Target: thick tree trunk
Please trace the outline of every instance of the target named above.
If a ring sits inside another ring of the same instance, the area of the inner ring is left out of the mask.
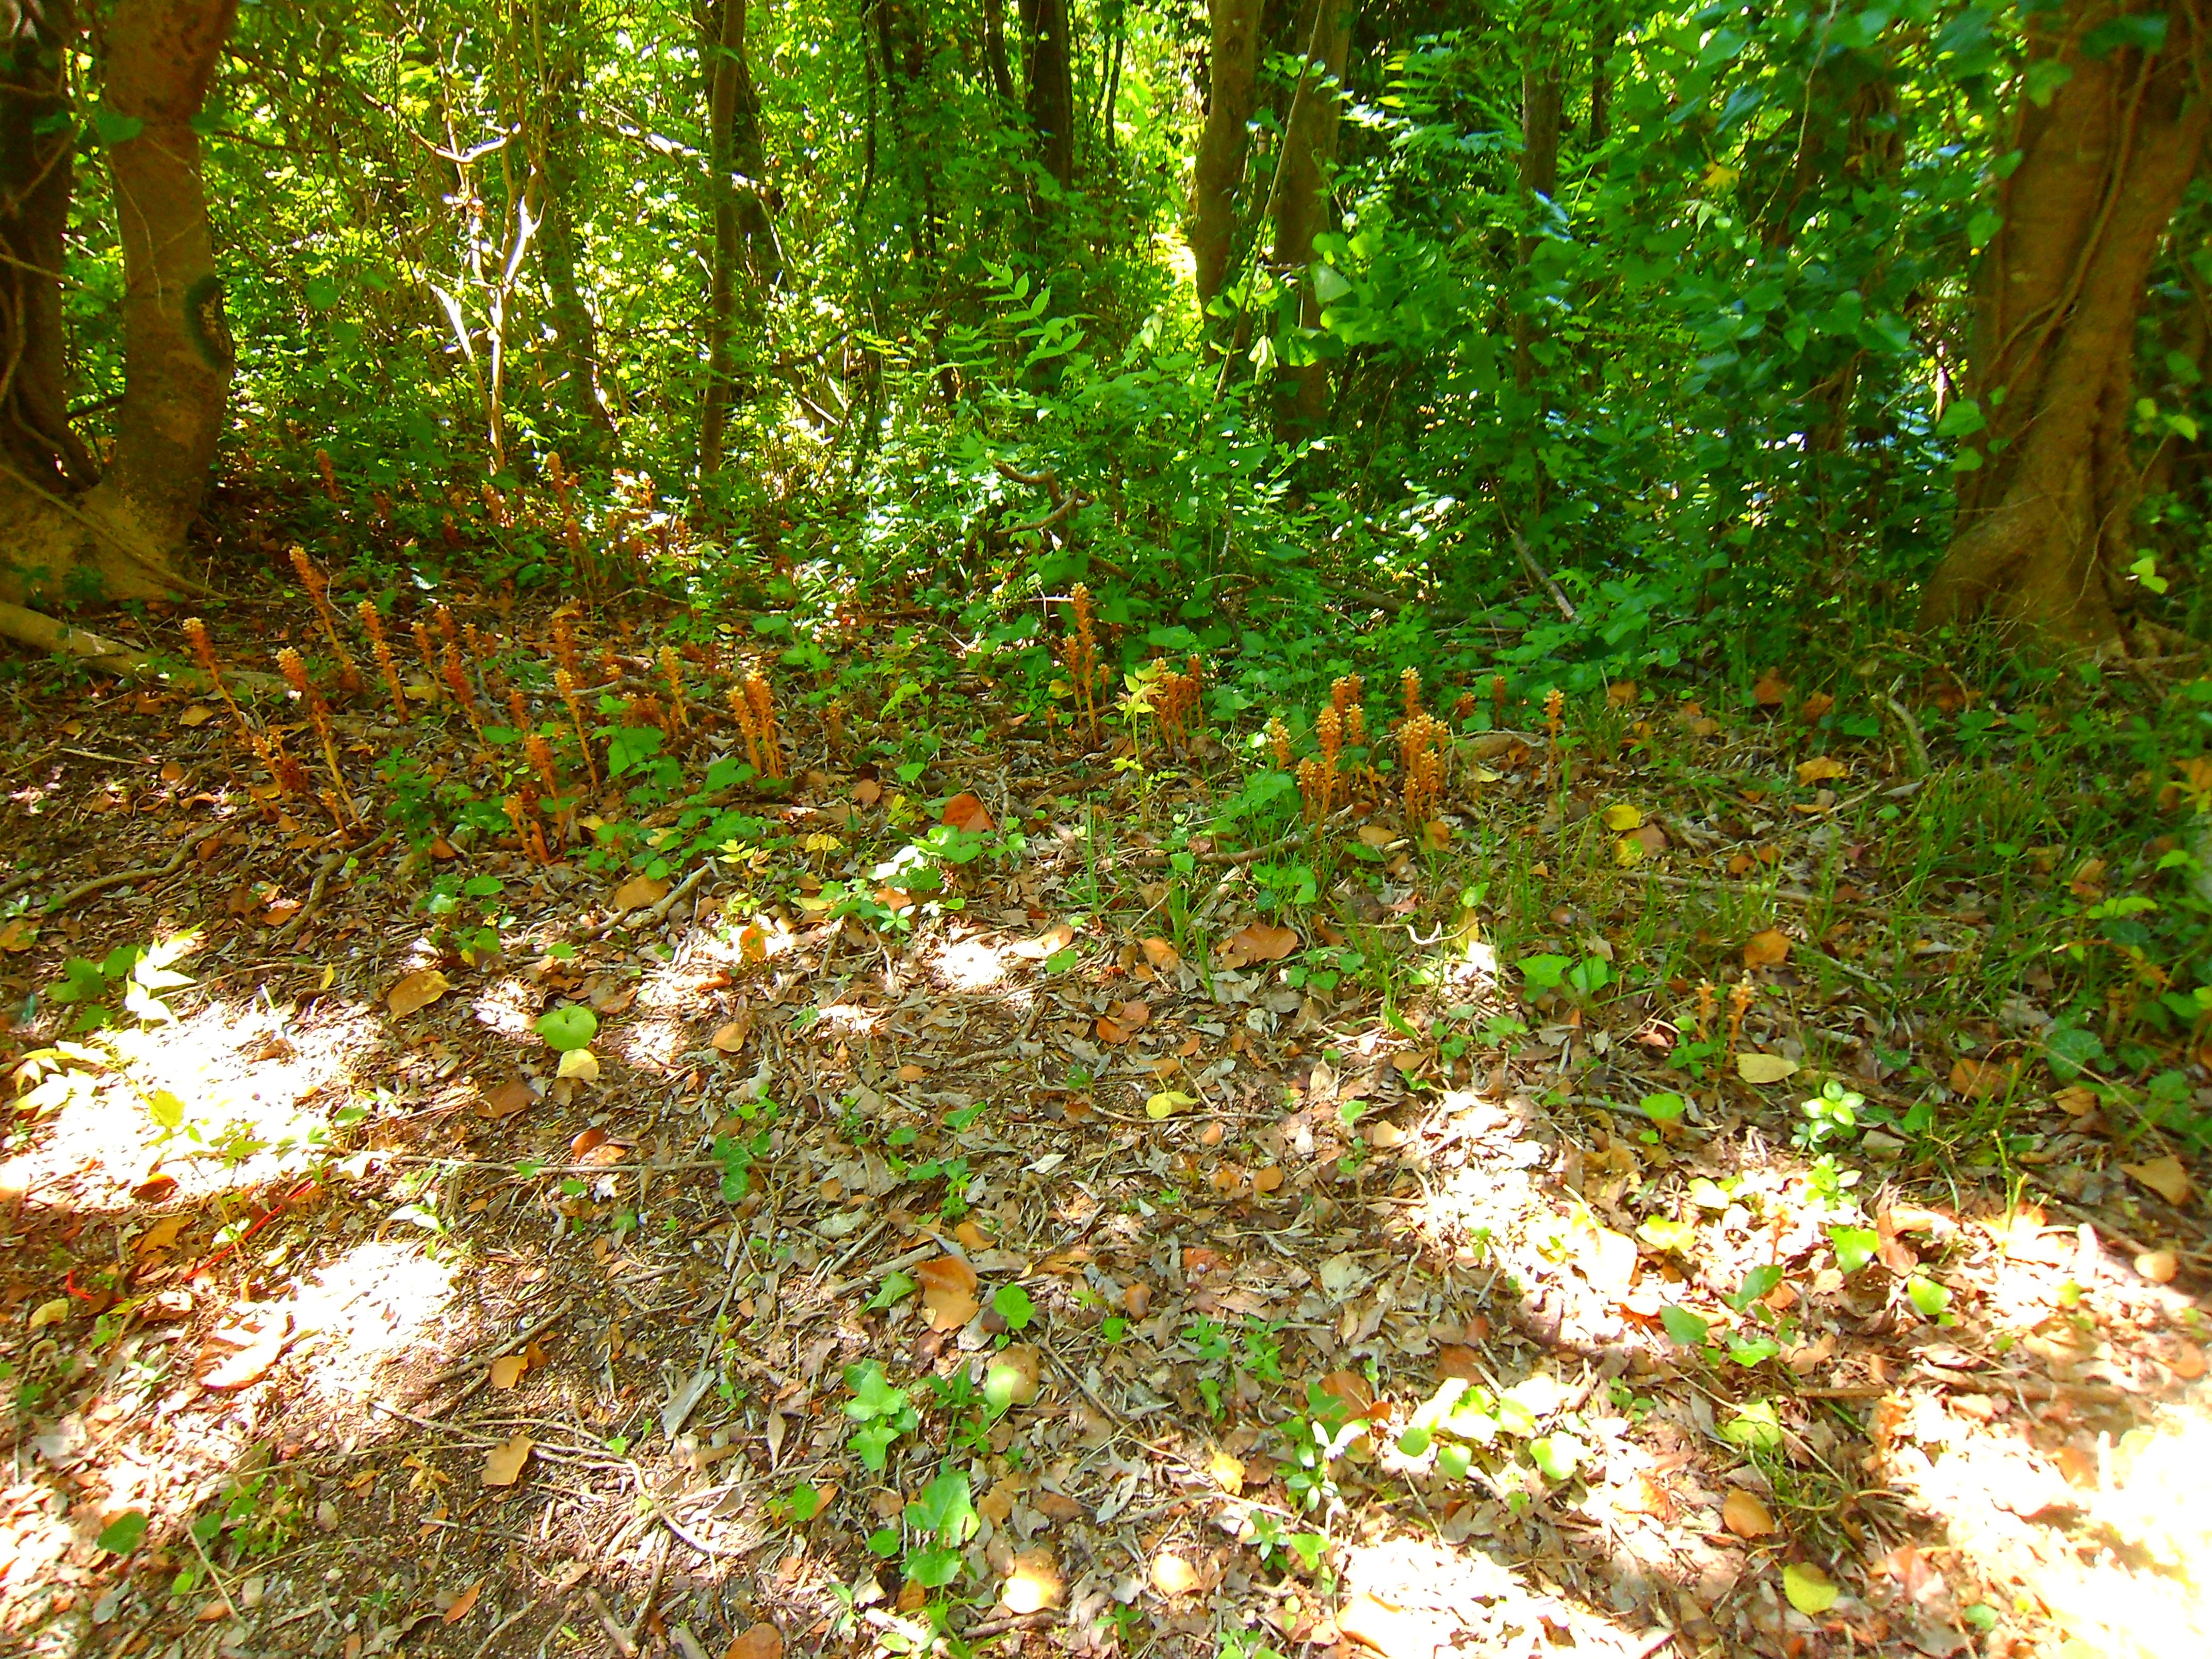
[[[578,278],[579,244],[574,204],[583,198],[581,127],[579,98],[580,45],[577,0],[544,0],[537,18],[540,95],[536,117],[536,166],[543,195],[538,248],[540,270],[546,284],[554,331],[553,351],[559,374],[559,398],[576,423],[565,445],[572,459],[605,459],[614,451],[617,436],[616,424],[601,396],[595,325]]]
[[[1261,10],[1260,0],[1211,0],[1207,110],[1194,160],[1192,199],[1187,235],[1195,264],[1197,295],[1202,307],[1220,293],[1227,276],[1235,243],[1238,201],[1249,149],[1248,127],[1255,109]]]
[[[62,427],[40,424],[46,451],[9,449],[0,467],[0,594],[81,592],[112,598],[171,595],[196,586],[173,563],[203,501],[224,416],[233,355],[211,246],[193,118],[199,112],[234,15],[234,0],[119,0],[105,23],[104,107],[130,131],[106,147],[124,259],[125,398],[118,412],[113,453],[103,477],[88,487],[82,449]],[[28,264],[10,313],[25,362],[49,377],[47,396],[58,394],[60,240],[50,237]],[[66,147],[19,147],[10,128],[0,183],[17,207],[15,222],[51,212],[52,173],[70,164]],[[70,26],[66,7],[46,5],[31,33],[65,41]],[[58,76],[24,102],[60,99]]]
[[[1591,58],[1591,78],[1588,130],[1589,146],[1595,149],[1609,137],[1612,86],[1609,64],[1618,41],[1618,22],[1608,14],[1594,25]]]
[[[775,285],[781,275],[781,253],[769,214],[760,110],[745,49],[746,0],[718,0],[707,15],[708,149],[714,209],[714,238],[708,323],[708,371],[702,416],[700,470],[702,476],[719,471],[734,395],[732,336],[741,266],[750,276],[755,295]]]
[[[2003,223],[1983,257],[1977,287],[1969,386],[1988,424],[1968,441],[1979,467],[1960,474],[1953,543],[1924,589],[1922,621],[1930,627],[1985,616],[2024,625],[2057,641],[2108,651],[2121,644],[2112,589],[2130,558],[2141,473],[2130,444],[2134,334],[2149,270],[2174,209],[2197,167],[2207,136],[2207,40],[2198,0],[2166,8],[2164,42],[2151,53],[2128,44],[2094,56],[2084,45],[2097,31],[2138,12],[2114,0],[2071,0],[2062,11],[2041,13],[2031,26],[2032,59],[2061,63],[2071,72],[2042,107],[2023,96],[2014,146],[2022,159],[1996,191]]]
[[[1027,78],[1025,112],[1038,137],[1039,157],[1045,169],[1066,190],[1073,179],[1075,111],[1073,83],[1073,52],[1068,0],[1022,0],[1021,13],[1027,33]]]
[[[1557,192],[1564,100],[1564,84],[1557,54],[1549,38],[1534,32],[1525,40],[1522,88],[1523,144],[1519,160],[1518,178],[1526,225],[1516,243],[1517,263],[1525,273],[1541,240],[1533,227]],[[1535,368],[1532,349],[1535,331],[1534,317],[1524,308],[1515,318],[1516,385],[1525,389],[1534,381]]]
[[[1283,140],[1279,182],[1273,204],[1273,264],[1299,288],[1298,318],[1302,326],[1318,327],[1321,307],[1310,273],[1315,237],[1333,222],[1331,176],[1338,137],[1341,102],[1339,86],[1348,57],[1352,17],[1352,0],[1303,0],[1294,28],[1302,50],[1310,54],[1301,94],[1294,96]],[[1326,413],[1329,387],[1329,364],[1321,361],[1285,369],[1286,390],[1278,412],[1292,431],[1310,432]]]

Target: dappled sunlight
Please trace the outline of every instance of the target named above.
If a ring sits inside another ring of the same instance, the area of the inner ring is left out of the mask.
[[[939,947],[928,960],[931,970],[951,988],[957,992],[970,993],[982,991],[998,984],[1005,975],[1012,957],[1006,943],[994,941],[984,935],[975,934],[948,941]]]
[[[364,1240],[308,1274],[288,1307],[301,1337],[298,1352],[313,1357],[300,1368],[305,1387],[321,1400],[358,1403],[390,1385],[391,1378],[379,1376],[385,1366],[446,1336],[456,1266],[433,1256],[422,1244],[391,1238]]]

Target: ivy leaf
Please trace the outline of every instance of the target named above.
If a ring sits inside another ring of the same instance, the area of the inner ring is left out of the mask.
[[[592,1009],[570,1003],[540,1015],[533,1029],[551,1048],[564,1052],[586,1049],[597,1034],[598,1020]]]
[[[1679,1346],[1695,1348],[1705,1345],[1710,1328],[1708,1322],[1679,1306],[1668,1305],[1661,1310],[1662,1323],[1670,1339]]]
[[[1826,1231],[1835,1252],[1839,1270],[1848,1276],[1860,1272],[1875,1255],[1879,1246],[1879,1235],[1875,1230],[1842,1225],[1832,1225]]]

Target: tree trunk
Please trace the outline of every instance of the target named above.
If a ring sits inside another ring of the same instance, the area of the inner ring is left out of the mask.
[[[984,54],[990,86],[995,96],[1009,106],[1015,100],[1006,45],[1003,0],[983,0]]]
[[[554,331],[553,353],[559,374],[560,398],[576,422],[565,445],[572,459],[604,459],[614,450],[616,424],[601,396],[595,325],[577,275],[579,242],[574,208],[583,194],[580,112],[578,107],[580,56],[577,0],[544,0],[537,16],[539,94],[536,113],[537,168],[543,195],[538,248],[540,272],[546,284]]]
[[[1195,263],[1197,295],[1202,308],[1221,292],[1231,264],[1237,222],[1237,206],[1249,150],[1248,127],[1255,109],[1261,0],[1211,0],[1207,109],[1194,161],[1192,199],[1187,236]]]
[[[1315,237],[1332,222],[1331,179],[1342,104],[1338,88],[1348,57],[1352,15],[1352,0],[1303,0],[1295,26],[1302,50],[1310,55],[1302,94],[1294,96],[1283,140],[1281,175],[1274,203],[1273,256],[1275,265],[1298,286],[1298,321],[1305,328],[1319,326],[1321,307],[1310,273]],[[1311,431],[1326,412],[1329,386],[1328,363],[1316,361],[1285,369],[1287,387],[1278,410],[1293,431]]]
[[[36,398],[61,393],[60,223],[52,217],[57,192],[65,212],[70,149],[15,125],[24,106],[63,110],[59,62],[42,71],[36,59],[70,40],[75,26],[65,4],[37,8],[40,21],[16,25],[10,75],[29,76],[30,97],[7,95],[8,114],[0,119],[0,185],[17,205],[0,232],[35,251],[9,269],[10,347],[46,383],[27,405],[39,437],[10,443],[0,462],[0,593],[15,596],[83,589],[111,598],[169,596],[197,586],[173,563],[203,501],[224,416],[234,356],[214,263],[194,128],[234,15],[234,0],[119,0],[106,19],[104,108],[125,131],[106,147],[124,261],[125,389],[110,464],[94,483],[84,449]]]
[[[1964,451],[1980,465],[1960,474],[1952,544],[1924,588],[1921,620],[1928,627],[1989,617],[2031,628],[2059,642],[2110,651],[2122,643],[2113,590],[2130,558],[2141,473],[2130,447],[2134,334],[2149,270],[2172,212],[2197,167],[2208,129],[2206,31],[2188,5],[2169,8],[2162,44],[2146,52],[2158,25],[2115,0],[2075,0],[2030,23],[2031,66],[2054,62],[2071,73],[2041,106],[2024,97],[2016,116],[2019,163],[1996,191],[2003,223],[1984,252],[1978,274],[1968,389],[1987,423]]]
[[[708,369],[702,416],[699,469],[702,477],[719,471],[734,395],[732,337],[741,265],[750,276],[755,295],[774,286],[781,276],[781,255],[769,209],[760,110],[745,50],[746,0],[717,0],[704,18],[710,185],[714,207],[714,234],[708,322]]]
[[[1073,185],[1075,117],[1073,82],[1073,58],[1068,0],[1022,0],[1021,13],[1028,33],[1025,112],[1039,139],[1039,156],[1045,168],[1064,190]]]
[[[1609,14],[1593,26],[1590,92],[1588,130],[1589,146],[1595,149],[1609,137],[1612,82],[1609,64],[1618,40],[1618,23]]]
[[[1523,42],[1522,112],[1523,143],[1517,172],[1525,227],[1516,244],[1517,262],[1524,276],[1541,239],[1533,228],[1557,191],[1564,99],[1563,78],[1553,42],[1544,34],[1531,31]],[[1535,368],[1532,349],[1535,330],[1534,316],[1524,308],[1515,316],[1516,386],[1526,389],[1534,381]]]

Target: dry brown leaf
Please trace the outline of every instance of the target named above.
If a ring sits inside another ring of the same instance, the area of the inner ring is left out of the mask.
[[[1164,938],[1152,937],[1141,940],[1141,946],[1147,960],[1157,972],[1170,973],[1179,967],[1182,960],[1180,952],[1173,944]]]
[[[1224,966],[1236,970],[1257,962],[1282,960],[1297,947],[1298,937],[1294,929],[1255,920],[1222,944],[1218,953]]]
[[[1449,1344],[1440,1347],[1437,1354],[1436,1370],[1439,1381],[1457,1379],[1473,1383],[1483,1381],[1483,1375],[1478,1356],[1473,1348],[1463,1345]]]
[[[1441,1619],[1421,1609],[1396,1607],[1369,1593],[1362,1592],[1348,1597],[1336,1613],[1336,1624],[1341,1635],[1364,1650],[1380,1654],[1383,1659],[1433,1659],[1450,1635]]]
[[[854,784],[851,792],[854,799],[862,806],[872,805],[881,799],[883,792],[880,783],[874,779],[862,778]]]
[[[442,1622],[448,1626],[456,1624],[467,1617],[477,1603],[485,1579],[480,1578],[459,1594],[441,1614]]]
[[[617,888],[611,900],[611,908],[618,913],[649,907],[666,896],[670,890],[670,884],[664,880],[640,874],[632,877]]]
[[[761,1621],[750,1626],[733,1638],[724,1651],[723,1659],[781,1659],[784,1646],[781,1634],[775,1626]]]
[[[1358,1373],[1346,1370],[1337,1370],[1326,1374],[1320,1381],[1322,1391],[1341,1402],[1350,1417],[1364,1417],[1375,1405],[1374,1395],[1365,1378]]]
[[[900,1081],[908,1083],[921,1082],[929,1074],[925,1067],[913,1063],[907,1063],[899,1066],[896,1074]]]
[[[1730,1489],[1723,1506],[1722,1518],[1724,1528],[1739,1537],[1751,1539],[1767,1535],[1775,1530],[1775,1522],[1766,1506],[1756,1494],[1741,1488]]]
[[[2143,1253],[2136,1256],[2134,1262],[2136,1269],[2144,1279],[2157,1284],[2170,1284],[2177,1275],[2179,1264],[2177,1254],[2172,1250],[2161,1249]]]
[[[963,1328],[981,1310],[975,1293],[978,1281],[973,1268],[958,1256],[945,1255],[924,1262],[914,1268],[915,1278],[922,1287],[922,1304],[929,1314],[931,1328],[939,1331]]]
[[[1799,785],[1810,786],[1848,776],[1848,768],[1832,756],[1820,755],[1800,763],[1795,770]]]
[[[2072,1116],[2084,1116],[2096,1109],[2100,1101],[2094,1091],[2083,1085],[2073,1085],[2057,1091],[2053,1097],[2053,1103]]]
[[[187,1218],[182,1216],[168,1216],[156,1221],[137,1240],[135,1252],[142,1258],[155,1252],[166,1250],[173,1248]]]
[[[1233,1497],[1241,1494],[1245,1477],[1245,1464],[1242,1460],[1224,1449],[1216,1448],[1210,1455],[1207,1465],[1208,1473],[1226,1493]]]
[[[2176,1207],[2186,1206],[2194,1191],[2190,1176],[2177,1158],[2168,1155],[2143,1164],[2121,1165],[2123,1171]]]
[[[1069,946],[1074,938],[1073,930],[1064,922],[1048,927],[1032,939],[1018,942],[1010,947],[1012,954],[1027,960],[1040,960]]]
[[[1765,1085],[1786,1080],[1799,1070],[1799,1062],[1789,1057],[1753,1051],[1738,1053],[1736,1059],[1736,1073],[1743,1081],[1756,1085]]]
[[[1164,1595],[1178,1596],[1191,1594],[1202,1587],[1202,1578],[1194,1566],[1182,1556],[1170,1551],[1162,1551],[1153,1558],[1151,1569],[1152,1582]]]
[[[1788,696],[1788,684],[1778,668],[1770,668],[1763,672],[1753,687],[1753,701],[1761,707],[1778,708]]]
[[[1358,841],[1373,850],[1383,850],[1391,845],[1395,838],[1390,831],[1373,823],[1360,826],[1357,833]]]
[[[489,1120],[503,1120],[518,1114],[532,1103],[535,1098],[526,1081],[520,1078],[509,1079],[478,1099],[475,1110],[477,1116]]]
[[[1753,933],[1747,941],[1742,952],[1745,968],[1752,969],[1778,966],[1788,960],[1793,944],[1788,936],[1778,929],[1770,928]]]
[[[130,1194],[134,1200],[143,1203],[160,1203],[167,1200],[173,1194],[179,1184],[175,1177],[165,1172],[155,1172],[130,1188]]]
[[[386,993],[386,1000],[389,1012],[396,1018],[404,1018],[436,1001],[453,988],[439,969],[428,968],[409,974],[394,983]]]
[[[717,1028],[711,1039],[712,1046],[721,1053],[733,1054],[741,1051],[748,1040],[754,1022],[750,1011]]]
[[[1037,1547],[1017,1553],[1000,1592],[1000,1601],[1017,1615],[1024,1615],[1060,1606],[1064,1598],[1064,1583],[1054,1553],[1048,1548]]]
[[[194,1370],[203,1389],[223,1393],[244,1388],[259,1380],[275,1364],[291,1339],[289,1317],[281,1313],[264,1310],[257,1328],[234,1323],[211,1334],[199,1351]]]
[[[508,1487],[517,1483],[536,1443],[527,1434],[517,1432],[513,1437],[490,1449],[486,1454],[482,1474],[483,1485],[489,1487]]]
[[[19,916],[9,921],[4,927],[0,927],[0,950],[13,953],[28,950],[36,939],[40,928],[27,916]]]
[[[988,832],[995,827],[994,821],[980,799],[972,793],[964,792],[955,796],[946,803],[940,818],[942,823],[960,831],[980,834]]]
[[[1836,704],[1832,693],[1816,692],[1808,696],[1800,710],[1800,719],[1807,724],[1815,723],[1832,711]]]
[[[1963,1056],[1955,1061],[1948,1077],[1948,1085],[1956,1092],[1977,1101],[2004,1095],[2016,1080],[2019,1066]]]
[[[516,1389],[530,1368],[526,1356],[520,1354],[509,1354],[495,1359],[490,1368],[490,1383],[494,1388],[504,1390]]]
[[[1285,1173],[1279,1165],[1271,1164],[1254,1171],[1251,1177],[1252,1188],[1255,1194],[1264,1195],[1279,1189],[1284,1183]]]

